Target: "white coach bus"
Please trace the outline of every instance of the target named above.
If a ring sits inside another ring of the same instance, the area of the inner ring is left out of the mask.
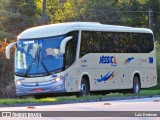
[[[72,22],[70,23],[66,23],[47,25],[31,28],[26,30],[19,35],[17,41],[11,44],[6,47],[6,58],[10,59],[10,49],[16,45],[15,56],[15,78],[16,92],[17,96],[30,95],[39,96],[44,94],[73,92],[83,96],[88,95],[90,91],[118,90],[121,89],[131,89],[133,93],[139,93],[141,88],[148,88],[157,85],[157,75],[154,42],[153,32],[149,29],[110,25],[106,25],[98,23],[84,22]]]

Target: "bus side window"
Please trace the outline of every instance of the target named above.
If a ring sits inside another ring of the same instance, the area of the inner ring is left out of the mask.
[[[93,41],[92,37],[91,32],[87,31],[83,31],[81,35],[81,43],[80,47],[81,45],[80,50],[80,57],[84,57],[83,56],[94,51]]]
[[[72,56],[74,56],[73,61],[74,62],[76,58],[76,54],[78,41],[79,31],[74,31],[67,33],[67,36],[72,36],[73,38],[69,41],[72,41],[72,46],[73,48],[72,47],[73,53],[74,55]]]
[[[68,41],[66,45],[65,56],[65,69],[66,69],[72,65],[75,59],[75,53],[73,45],[73,41],[69,41],[69,43]]]
[[[146,33],[142,33],[141,36],[141,49],[142,53],[147,53],[151,52],[154,48],[154,46],[153,35],[151,34]]]

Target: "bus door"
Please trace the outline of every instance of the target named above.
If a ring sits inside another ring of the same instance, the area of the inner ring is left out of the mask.
[[[76,53],[76,51],[73,46],[73,41],[71,40],[69,41],[68,41],[66,45],[65,56],[65,63],[64,61],[65,66],[66,82],[66,91],[69,92],[74,92],[78,90],[76,78],[75,63],[74,65],[76,55],[75,51]]]

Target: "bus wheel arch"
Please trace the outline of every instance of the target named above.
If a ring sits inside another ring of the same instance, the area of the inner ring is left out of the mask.
[[[89,76],[87,75],[83,75],[81,79],[80,86],[80,91],[77,95],[77,97],[84,96],[85,96],[89,95],[90,89],[90,85]]]
[[[133,77],[133,83],[132,92],[136,94],[138,94],[140,92],[141,84],[140,74],[139,73],[135,73]]]

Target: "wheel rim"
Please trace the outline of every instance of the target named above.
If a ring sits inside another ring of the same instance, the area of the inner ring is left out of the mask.
[[[139,86],[136,82],[134,85],[134,92],[137,93],[138,93],[139,89]]]
[[[86,86],[83,82],[81,85],[81,91],[82,95],[86,95]]]

